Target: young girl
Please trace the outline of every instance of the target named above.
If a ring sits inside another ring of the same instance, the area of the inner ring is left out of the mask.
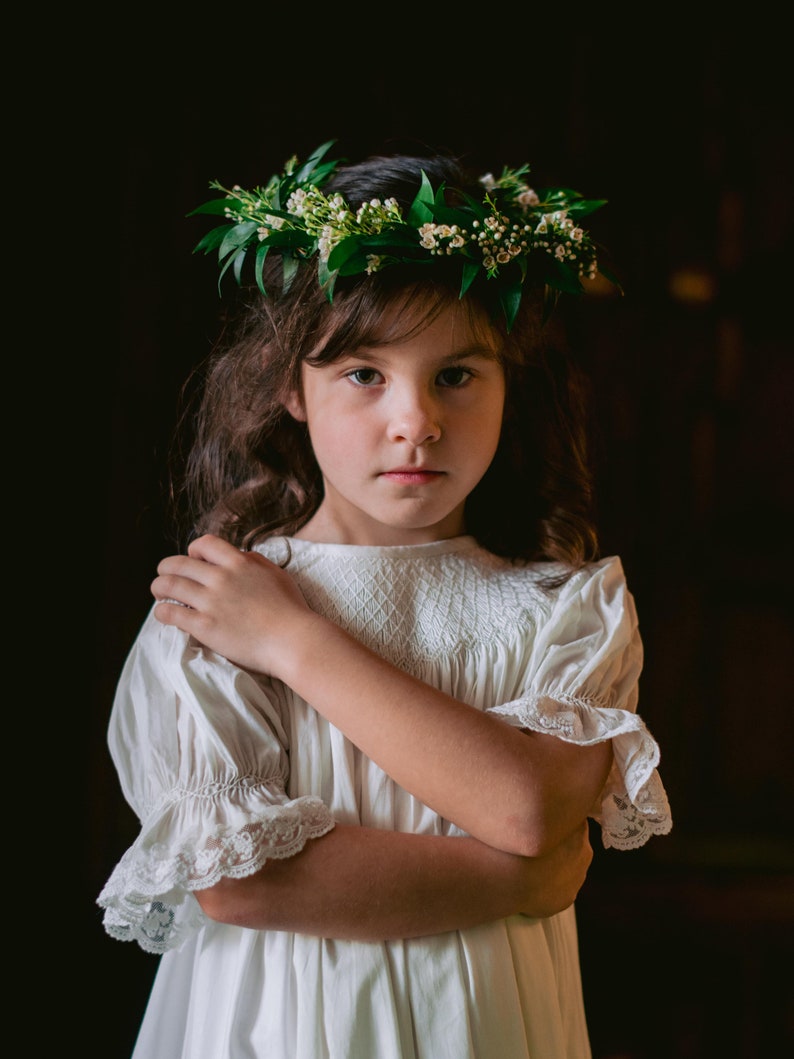
[[[226,217],[202,242],[246,286],[238,325],[208,365],[183,492],[192,521],[188,553],[163,559],[151,588],[156,601],[121,674],[108,739],[124,792],[143,827],[99,896],[108,933],[162,955],[134,1059],[571,1059],[589,1056],[573,903],[591,861],[587,817],[600,823],[604,845],[627,850],[671,829],[657,746],[636,712],[642,652],[634,606],[618,558],[598,558],[580,382],[541,319],[559,290],[576,290],[597,269],[594,244],[577,222],[598,205],[569,190],[530,188],[525,167],[473,182],[449,158],[376,157],[348,168],[324,161],[330,143],[251,193],[235,187],[202,209]]]

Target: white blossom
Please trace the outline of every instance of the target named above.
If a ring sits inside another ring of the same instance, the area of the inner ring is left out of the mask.
[[[435,225],[428,222],[423,225],[419,228],[420,242],[425,249],[432,249],[436,247],[437,243],[435,236]]]
[[[532,188],[527,188],[517,196],[516,202],[525,209],[539,205],[540,200],[536,192]]]

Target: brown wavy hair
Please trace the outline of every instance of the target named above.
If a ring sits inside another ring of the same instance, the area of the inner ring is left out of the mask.
[[[243,288],[210,356],[189,382],[174,453],[171,498],[177,536],[182,540],[210,531],[245,549],[271,535],[294,533],[313,516],[323,497],[323,483],[304,423],[298,422],[283,408],[286,397],[300,388],[302,362],[326,364],[361,346],[396,341],[416,333],[448,305],[458,303],[473,327],[497,331],[506,381],[506,400],[501,438],[491,466],[468,498],[465,507],[466,531],[492,552],[509,558],[558,561],[573,569],[597,556],[586,378],[569,357],[560,328],[541,321],[542,289],[527,286],[516,321],[508,334],[494,298],[495,281],[483,280],[459,300],[460,275],[454,264],[437,259],[414,266],[394,266],[372,275],[338,280],[332,304],[318,284],[314,261],[298,269],[288,290],[283,288],[280,259],[272,253],[265,262],[264,281],[268,297],[254,287]],[[414,197],[424,169],[431,180],[481,197],[481,188],[452,157],[377,156],[339,170],[324,190],[339,190],[351,205],[393,195],[405,209]],[[396,303],[411,312],[393,312]],[[393,321],[385,333],[384,318]]]

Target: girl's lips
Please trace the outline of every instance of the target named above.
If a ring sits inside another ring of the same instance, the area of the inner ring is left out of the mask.
[[[407,484],[423,484],[434,480],[442,476],[444,472],[427,469],[415,468],[399,468],[381,473],[381,477]]]

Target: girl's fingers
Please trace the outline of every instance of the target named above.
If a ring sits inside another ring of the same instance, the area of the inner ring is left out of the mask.
[[[191,612],[192,608],[175,600],[158,600],[155,606],[155,616],[161,624],[170,625],[174,625],[178,627],[184,627],[185,615]]]
[[[212,534],[206,534],[191,541],[187,550],[190,557],[204,560],[211,563],[220,564],[226,559],[232,558],[240,554],[239,549],[223,539]]]
[[[188,579],[176,577],[169,575],[160,575],[152,581],[150,588],[151,593],[158,602],[171,601],[186,606],[192,606],[191,599],[195,601],[195,590],[198,586]]]
[[[202,585],[210,584],[218,568],[218,564],[206,558],[179,554],[166,557],[158,563],[157,572],[159,578],[171,579],[177,582],[191,582]]]
[[[232,629],[241,623],[248,628],[258,628],[262,638],[270,633],[273,610],[278,610],[282,618],[298,606],[305,608],[306,603],[289,574],[256,552],[244,552],[219,538],[207,535],[191,543],[188,555],[171,555],[160,561],[157,575],[150,584],[150,590],[158,605],[155,616],[165,624],[173,624],[198,636],[215,636],[214,630]],[[233,640],[230,632],[225,642]]]

